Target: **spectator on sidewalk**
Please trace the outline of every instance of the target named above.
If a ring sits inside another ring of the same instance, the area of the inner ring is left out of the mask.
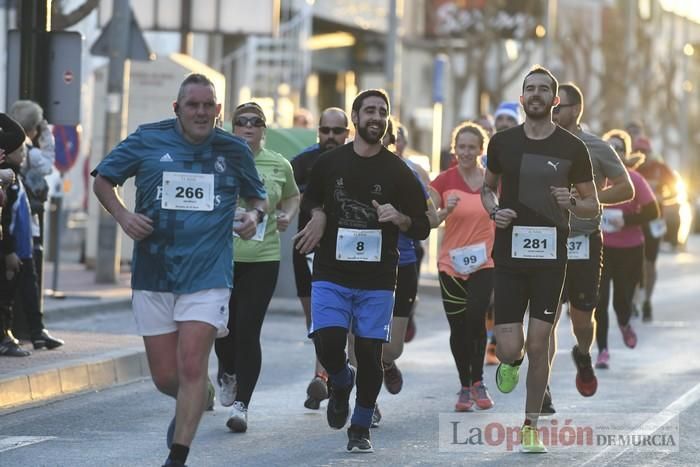
[[[20,267],[20,259],[26,255],[31,262],[31,234],[29,230],[29,206],[21,182],[16,176],[16,171],[24,158],[26,151],[24,144],[25,134],[20,125],[5,114],[0,114],[0,148],[4,152],[0,158],[0,168],[3,174],[0,182],[4,207],[0,214],[2,229],[0,233],[0,305],[0,356],[27,356],[31,353],[22,349],[12,333],[13,308]],[[7,173],[8,168],[12,174]]]
[[[30,314],[43,313],[42,307],[43,281],[43,255],[45,210],[49,194],[49,185],[45,177],[54,172],[55,150],[55,143],[53,134],[44,116],[42,107],[34,101],[28,100],[18,100],[10,107],[9,116],[16,120],[23,128],[26,135],[27,156],[20,169],[20,175],[29,201],[31,213],[33,242],[33,250],[32,254],[37,280],[37,289],[40,296],[36,299],[25,295],[31,292],[28,288],[19,290],[17,310],[24,315],[15,324],[15,333],[19,335],[28,330],[30,334],[36,331],[31,329]],[[39,347],[52,346],[56,343],[43,341],[37,343]],[[24,311],[25,307],[32,306],[36,303],[37,311],[31,310]],[[39,336],[31,335],[32,339]]]

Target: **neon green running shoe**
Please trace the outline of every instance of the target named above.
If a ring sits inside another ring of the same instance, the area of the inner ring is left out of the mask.
[[[521,429],[521,437],[520,452],[527,453],[545,453],[548,451],[544,445],[539,439],[537,429],[529,425],[524,425]]]
[[[519,380],[519,365],[511,365],[504,363],[500,363],[497,369],[496,376],[496,384],[499,390],[503,393],[509,393],[513,391],[517,385]]]
[[[215,400],[215,388],[210,378],[208,378],[207,397],[206,411],[212,411],[214,410]]]

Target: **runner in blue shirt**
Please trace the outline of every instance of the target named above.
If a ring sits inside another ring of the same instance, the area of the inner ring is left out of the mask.
[[[176,414],[168,429],[167,442],[170,452],[165,466],[183,466],[205,405],[208,359],[215,338],[227,332],[228,304],[232,282],[232,227],[243,239],[252,237],[267,205],[266,194],[255,168],[251,151],[243,140],[215,127],[215,122],[221,110],[213,84],[205,75],[191,74],[182,82],[174,108],[176,118],[142,126],[113,149],[91,174],[95,177],[94,191],[101,203],[135,242],[132,263],[133,310],[139,333],[143,336],[153,382],[160,391],[176,399]],[[129,211],[116,193],[115,186],[122,185],[129,177],[135,177],[136,201],[134,212]],[[234,219],[238,196],[246,200],[249,209]]]

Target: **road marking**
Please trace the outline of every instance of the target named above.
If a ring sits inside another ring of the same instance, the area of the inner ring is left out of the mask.
[[[680,415],[683,411],[697,402],[700,398],[700,382],[662,410],[648,420],[635,430],[632,431],[628,434],[652,434],[675,417]],[[604,466],[617,463],[614,461],[634,446],[627,446],[622,449],[618,446],[609,446],[587,461],[582,464],[582,466],[593,464]]]
[[[53,436],[5,436],[0,438],[0,452],[3,452],[39,443],[45,441],[50,440],[56,438]]]

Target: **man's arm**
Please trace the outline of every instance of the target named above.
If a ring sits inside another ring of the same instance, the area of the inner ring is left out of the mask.
[[[97,174],[93,184],[93,191],[102,205],[115,219],[120,225],[126,234],[134,240],[141,240],[150,235],[153,231],[153,220],[144,215],[130,212],[126,207],[123,201],[118,195],[115,187],[108,179]]]
[[[599,203],[602,205],[610,205],[619,204],[631,200],[634,196],[634,188],[628,173],[625,170],[625,173],[613,178],[608,178],[611,185],[603,189],[598,192]]]
[[[573,193],[564,187],[550,187],[553,195],[560,207],[567,209],[578,218],[585,219],[589,219],[597,217],[600,213],[600,206],[593,181],[585,182],[575,184],[576,191]]]

